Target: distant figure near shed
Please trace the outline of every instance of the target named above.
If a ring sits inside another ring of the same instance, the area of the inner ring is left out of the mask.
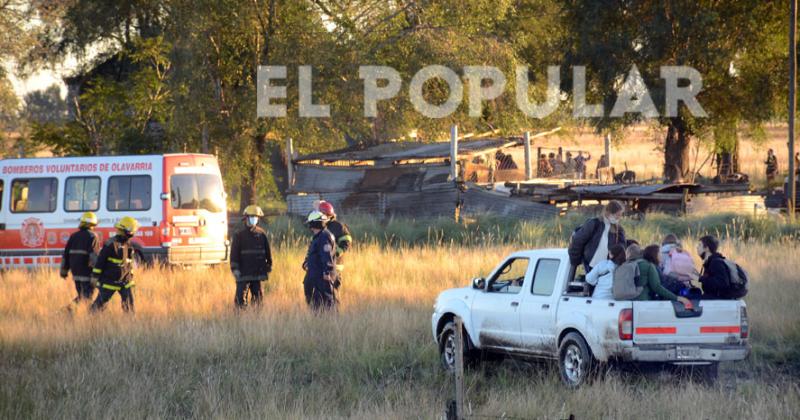
[[[582,151],[578,151],[578,155],[575,159],[575,165],[578,179],[586,179],[586,171],[587,167],[586,163],[591,160],[591,155],[587,153],[585,157]]]
[[[777,157],[774,153],[773,149],[769,149],[768,152],[766,161],[764,162],[766,166],[766,171],[767,189],[770,189],[775,180],[778,175],[779,170]]]

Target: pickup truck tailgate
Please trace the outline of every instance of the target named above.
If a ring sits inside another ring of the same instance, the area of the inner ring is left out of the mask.
[[[742,301],[733,300],[710,300],[700,301],[698,305],[702,312],[698,311],[693,314],[682,311],[682,315],[689,315],[685,317],[678,316],[672,302],[666,301],[637,301],[633,303],[633,319],[634,331],[633,340],[635,344],[731,344],[740,342],[741,326],[740,322]]]

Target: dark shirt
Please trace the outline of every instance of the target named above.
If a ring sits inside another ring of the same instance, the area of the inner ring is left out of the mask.
[[[265,231],[257,226],[243,228],[235,233],[232,241],[231,248],[230,269],[235,272],[238,271],[240,275],[235,279],[238,281],[262,281],[267,280],[272,268],[272,258],[270,245]]]
[[[342,265],[344,264],[344,255],[350,248],[352,244],[352,237],[350,233],[349,228],[346,224],[342,223],[337,220],[333,220],[327,224],[326,229],[333,235],[336,248],[336,254],[337,264]]]
[[[724,257],[718,253],[714,253],[706,259],[703,264],[703,268],[699,280],[702,286],[703,292],[703,297],[709,299],[728,299],[730,291],[730,273]]]
[[[82,228],[70,236],[66,245],[62,256],[61,269],[61,273],[64,277],[69,272],[71,272],[75,281],[89,281],[92,273],[93,266],[97,257],[97,250],[99,246],[97,234],[88,228]]]
[[[326,228],[315,234],[308,249],[305,261],[306,275],[307,279],[320,280],[327,276],[333,276],[335,273],[335,265],[336,261],[335,252],[335,244],[333,235]]]
[[[110,285],[120,287],[133,283],[133,259],[138,245],[119,235],[117,235],[106,241],[98,256],[97,261],[93,270],[93,276],[98,277],[98,281],[102,284]]]

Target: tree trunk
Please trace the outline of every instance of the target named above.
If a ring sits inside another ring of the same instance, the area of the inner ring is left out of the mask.
[[[664,169],[664,176],[668,181],[675,182],[681,181],[687,173],[687,169],[689,162],[689,153],[690,137],[684,121],[679,118],[672,118],[669,124],[665,142],[664,153],[665,160]]]
[[[253,204],[257,204],[257,187],[261,166],[265,164],[264,160],[266,148],[266,136],[269,131],[267,125],[263,119],[259,119],[257,123],[256,134],[253,138],[254,146],[254,156],[246,163],[250,165],[248,172],[248,179],[241,184],[243,188],[240,202],[240,206],[242,210],[248,205]],[[270,59],[271,43],[275,28],[274,23],[276,11],[276,0],[270,0],[268,6],[268,14],[266,23],[263,21],[260,14],[258,16],[261,31],[263,31],[263,47],[258,34],[256,37],[256,47],[254,56],[255,62],[251,70],[253,80],[257,79],[256,71],[258,66],[270,63]],[[253,2],[258,7],[258,2]]]
[[[251,201],[252,194],[252,190],[250,188],[251,183],[248,178],[243,177],[241,181],[240,188],[240,206],[239,213],[243,212],[246,207],[248,206]]]
[[[261,167],[264,163],[264,158],[266,147],[266,130],[257,130],[260,132],[253,139],[255,152],[249,162],[249,166],[247,181],[243,183],[243,188],[240,205],[242,211],[245,207],[252,204],[257,204],[258,196],[258,182],[261,172]]]

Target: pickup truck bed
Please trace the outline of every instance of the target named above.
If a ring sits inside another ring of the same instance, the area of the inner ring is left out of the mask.
[[[696,300],[693,310],[686,310],[681,304],[668,301],[618,301],[592,298],[580,282],[575,282],[575,268],[570,265],[566,249],[548,249],[517,252],[508,257],[486,278],[474,279],[472,287],[447,290],[441,293],[436,302],[432,319],[432,332],[439,346],[445,368],[452,368],[454,350],[450,337],[454,332],[453,321],[456,316],[461,317],[467,338],[465,356],[472,357],[478,352],[492,352],[518,356],[559,360],[562,380],[570,387],[580,386],[596,363],[614,362],[653,362],[696,366],[714,380],[718,362],[743,360],[750,350],[747,341],[749,333],[745,303],[741,300]]]

